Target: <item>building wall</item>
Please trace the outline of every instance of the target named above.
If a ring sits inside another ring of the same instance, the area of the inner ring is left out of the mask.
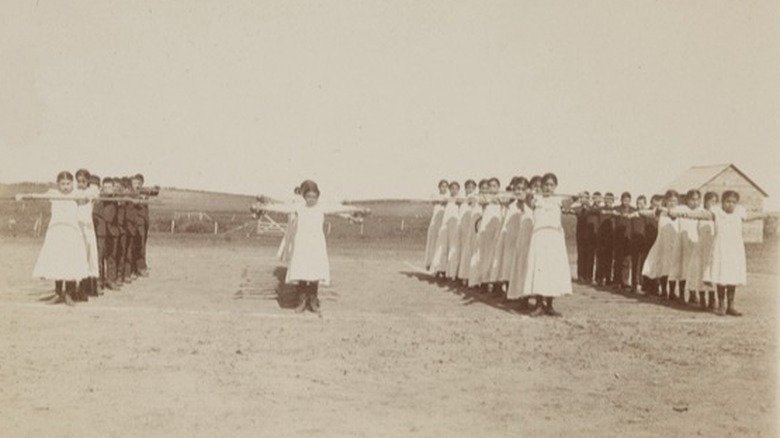
[[[740,204],[744,206],[748,211],[755,212],[764,212],[764,195],[736,171],[730,167],[710,182],[701,188],[702,194],[708,191],[715,191],[720,195],[726,190],[734,190],[738,192],[740,196]],[[743,234],[746,242],[762,242],[764,225],[763,221],[754,221],[743,224]]]

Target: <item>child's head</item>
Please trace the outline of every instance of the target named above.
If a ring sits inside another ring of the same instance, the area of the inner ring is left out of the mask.
[[[612,207],[614,204],[615,198],[613,193],[609,192],[607,192],[604,196],[604,202],[607,207]]]
[[[701,198],[701,191],[694,189],[690,189],[687,193],[685,198],[687,206],[692,209],[698,208],[700,204]]]
[[[581,191],[577,197],[577,199],[582,205],[589,206],[591,203],[591,197],[589,192],[587,191]]]
[[[130,177],[122,177],[121,180],[121,185],[123,189],[128,191],[132,189],[132,181]]]
[[[673,208],[677,206],[679,202],[679,195],[677,191],[673,190],[668,190],[665,195],[664,198],[664,202],[666,207],[669,208]]]
[[[595,190],[592,196],[592,202],[594,205],[598,205],[602,203],[603,199],[601,192]]]
[[[449,185],[448,181],[444,180],[440,180],[438,186],[440,194],[444,195],[448,193]]]
[[[299,195],[301,194],[301,190],[300,186],[296,186],[294,189],[294,193],[295,195]]]
[[[727,213],[733,213],[740,199],[740,195],[736,191],[728,190],[724,191],[721,197],[721,208]]]
[[[709,209],[713,206],[717,204],[719,200],[719,197],[717,193],[712,191],[708,191],[704,196],[704,208]]]
[[[311,207],[315,205],[319,199],[320,193],[319,189],[317,185],[314,181],[308,180],[302,184],[301,188],[301,192],[306,202],[307,206]]]
[[[114,179],[109,177],[104,177],[102,183],[102,188],[101,188],[104,193],[110,194],[114,193]]]
[[[658,208],[662,206],[663,204],[664,196],[660,194],[656,194],[651,197],[651,207],[654,208]]]
[[[94,174],[90,176],[89,183],[92,187],[93,186],[100,188],[101,183],[101,179],[98,175],[94,175]]]
[[[626,207],[630,206],[631,204],[632,197],[630,193],[626,191],[621,194],[621,199],[620,197],[621,205],[621,206]]]
[[[498,193],[500,190],[500,180],[495,177],[493,177],[488,180],[489,185],[489,192],[493,194]]]
[[[449,190],[452,197],[457,196],[460,191],[460,184],[456,181],[452,181],[449,185]]]
[[[537,175],[534,175],[530,180],[529,184],[530,188],[533,192],[538,193],[541,191],[542,181],[542,177]]]
[[[66,171],[61,171],[57,176],[57,181],[58,189],[61,193],[66,194],[72,192],[73,188],[73,183],[74,177],[70,172]]]
[[[484,194],[488,192],[489,188],[489,183],[488,179],[481,179],[479,183],[479,193]]]
[[[474,192],[476,190],[477,186],[476,182],[474,180],[470,179],[466,181],[464,185],[466,194],[470,194]]]
[[[513,190],[514,194],[519,197],[523,197],[528,187],[528,181],[525,177],[517,177],[514,185]]]
[[[140,189],[143,185],[144,181],[143,175],[139,174],[137,174],[131,177],[131,186],[132,190],[136,191]]]
[[[641,210],[646,208],[647,204],[647,200],[645,196],[641,195],[636,198],[636,205],[637,209]]]
[[[552,173],[547,173],[541,178],[542,184],[542,193],[545,195],[549,195],[553,194],[558,184],[557,176]]]
[[[80,190],[84,190],[88,187],[89,183],[90,175],[89,171],[85,169],[79,169],[76,173],[75,177],[76,177],[77,188]]]

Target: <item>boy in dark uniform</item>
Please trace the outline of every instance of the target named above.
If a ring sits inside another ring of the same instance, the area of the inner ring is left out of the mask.
[[[104,200],[100,202],[102,205],[101,210],[105,228],[101,231],[105,234],[102,238],[104,243],[103,256],[101,260],[101,267],[104,273],[104,287],[110,290],[117,290],[117,261],[119,246],[120,232],[117,222],[117,202]],[[103,178],[102,196],[110,197],[115,195],[115,180],[112,178]],[[98,243],[100,246],[101,236],[98,233]]]
[[[119,238],[118,239],[118,246],[116,250],[116,283],[119,288],[125,283],[128,276],[125,270],[128,238],[127,221],[127,202],[117,202],[117,225]],[[122,197],[127,193],[122,178],[115,178],[115,189],[118,197]]]
[[[600,218],[599,211],[603,204],[601,192],[595,191],[590,204],[586,211],[586,229],[587,251],[584,268],[586,281],[593,283],[595,278],[594,271],[596,263],[599,244],[598,233],[600,222]]]
[[[135,269],[134,273],[139,276],[144,277],[148,276],[146,260],[146,243],[148,234],[149,222],[149,213],[148,204],[144,203],[139,203],[134,205],[136,211],[137,221],[137,236],[133,250],[135,259]],[[136,174],[132,179],[132,187],[135,194],[139,199],[144,200],[148,197],[142,194],[142,190],[144,182],[144,178],[142,174]]]
[[[588,210],[590,206],[590,194],[586,191],[579,194],[578,201],[571,207],[576,218],[576,234],[577,256],[577,277],[579,282],[589,284],[590,280],[587,272],[588,259],[590,251],[590,244],[587,226],[587,222]]]
[[[614,200],[614,194],[607,192],[604,197],[604,205],[599,210],[598,246],[597,253],[596,282],[599,286],[612,285],[613,245],[614,221],[612,215]]]
[[[106,225],[103,213],[104,202],[99,200],[94,203],[93,207],[92,216],[96,238],[98,268],[99,272],[98,278],[92,279],[92,291],[101,296],[105,285],[105,273],[103,260],[105,255],[105,247]],[[98,190],[102,190],[100,177],[94,174],[90,176],[90,185],[96,186]]]
[[[646,244],[646,218],[634,213],[630,218],[630,235],[631,269],[631,293],[637,293],[639,289],[643,264],[649,250]],[[636,211],[646,210],[646,197],[642,195],[636,199]]]
[[[620,206],[613,210],[614,217],[613,244],[613,286],[618,290],[622,290],[630,286],[631,257],[630,236],[630,215],[636,211],[631,205],[632,196],[628,191],[621,194]]]
[[[137,278],[135,271],[135,248],[137,244],[138,232],[137,233],[139,220],[136,205],[132,202],[125,202],[125,222],[126,240],[124,258],[123,272],[124,282],[129,283],[133,281]],[[122,185],[125,192],[124,196],[129,197],[133,197],[134,193],[132,189],[132,185],[131,178],[127,177],[122,177]]]

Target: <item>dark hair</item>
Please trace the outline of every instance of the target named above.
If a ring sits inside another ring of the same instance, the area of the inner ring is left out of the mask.
[[[108,183],[112,184],[114,183],[114,179],[111,177],[106,177],[104,178],[103,178],[102,182],[104,185]]]
[[[447,180],[442,179],[442,180],[439,181],[438,186],[439,187],[441,187],[443,184],[449,186],[449,184]]]
[[[89,180],[90,176],[90,172],[88,170],[84,169],[80,169],[75,173],[76,179],[83,177],[88,180]]]
[[[632,197],[630,193],[626,191],[621,194],[621,201],[626,198],[631,199]]]
[[[477,186],[477,183],[472,179],[467,179],[469,180],[465,181],[464,186],[465,187],[469,186],[470,184],[475,187]]]
[[[688,191],[686,195],[686,200],[692,199],[695,195],[698,195],[700,197],[701,197],[701,193],[700,191],[695,189],[692,189]]]
[[[606,192],[604,196],[605,197],[609,197],[614,198],[614,194],[611,192]]]
[[[454,186],[458,186],[456,187],[460,188],[460,183],[454,180],[449,183],[449,187],[452,188]]]
[[[542,178],[542,183],[544,183],[549,180],[551,180],[555,183],[556,187],[558,185],[558,181],[557,176],[553,173],[546,173]]]
[[[120,180],[120,184],[124,187],[129,188],[131,185],[131,179],[128,177],[122,177]]]
[[[590,195],[589,191],[585,190],[581,193],[584,195],[590,196]]]
[[[636,199],[636,201],[644,200],[647,201],[647,199],[645,195],[639,195]]]
[[[713,191],[709,191],[705,193],[704,198],[704,203],[705,203],[713,199],[714,199],[717,201],[719,199],[719,195],[715,192]]]
[[[482,187],[488,184],[489,181],[486,179],[481,179],[479,183],[479,187]]]
[[[301,185],[301,192],[304,196],[308,193],[310,192],[314,192],[319,198],[320,194],[320,191],[317,185],[314,181],[308,180]]]
[[[56,181],[58,182],[62,180],[64,180],[73,181],[74,179],[73,175],[70,172],[66,171],[62,171],[58,173]]]
[[[294,189],[293,193],[296,195],[300,195],[301,191],[301,187],[300,186],[296,186]]]
[[[500,181],[497,177],[493,177],[488,180],[488,183],[496,182],[496,183],[500,188]]]
[[[529,184],[529,185],[533,186],[534,184],[538,182],[540,185],[542,181],[542,180],[541,176],[535,175],[530,179]]]
[[[528,186],[529,182],[528,181],[525,177],[521,176],[519,177],[517,177],[517,181],[516,182],[515,187],[517,187],[517,185],[523,185]]]
[[[101,179],[98,175],[93,175],[95,174],[91,175],[89,179],[89,183],[92,184],[100,185]]]
[[[664,196],[664,199],[669,199],[673,197],[678,198],[679,198],[679,194],[677,191],[673,190],[670,189],[669,191],[668,189]]]
[[[664,196],[660,194],[653,194],[651,198],[651,202],[656,201],[662,201],[664,198]]]
[[[733,190],[725,190],[721,196],[721,200],[725,202],[726,199],[730,197],[734,197],[738,203],[740,199],[740,197],[739,193]]]
[[[602,193],[599,191],[594,191],[592,196],[602,196]]]
[[[144,178],[142,174],[139,173],[135,175],[130,179],[135,179],[139,180],[143,183],[144,182]]]

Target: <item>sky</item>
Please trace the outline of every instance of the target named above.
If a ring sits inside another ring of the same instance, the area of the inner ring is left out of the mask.
[[[0,182],[52,181],[59,171],[86,168],[102,176],[144,173],[148,184],[249,194],[287,194],[304,178],[316,180],[324,194],[343,199],[426,197],[436,190],[437,180],[498,177],[505,183],[512,176],[556,172],[563,194],[583,190],[657,192],[691,165],[734,163],[770,194],[766,207],[780,210],[780,1],[665,0],[647,1],[609,0],[573,2],[556,0],[230,1],[2,0],[0,12]]]

